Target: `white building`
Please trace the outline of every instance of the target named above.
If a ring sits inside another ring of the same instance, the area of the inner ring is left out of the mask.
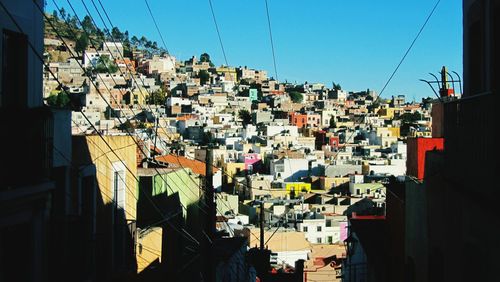
[[[162,74],[163,73],[175,73],[175,68],[176,60],[175,56],[165,55],[165,57],[155,56],[154,55],[152,59],[148,59],[143,62],[143,68],[146,73],[150,75],[154,73]]]
[[[274,178],[275,179],[281,179],[288,182],[299,181],[300,178],[308,176],[309,170],[309,161],[306,159],[293,159],[283,158],[278,160],[273,160],[271,163],[270,171]]]
[[[297,230],[304,233],[306,238],[310,243],[315,244],[330,244],[337,243],[341,241],[341,228],[345,228],[346,224],[339,224],[342,222],[347,222],[347,218],[343,216],[326,217],[325,215],[317,213],[306,213],[303,218],[301,223],[297,225]],[[345,233],[345,230],[342,231]]]
[[[85,51],[83,57],[83,66],[86,68],[90,66],[91,66],[95,67],[97,64],[101,56],[107,56],[110,60],[114,60],[113,59],[110,52],[106,52],[102,51],[97,52],[89,51]]]

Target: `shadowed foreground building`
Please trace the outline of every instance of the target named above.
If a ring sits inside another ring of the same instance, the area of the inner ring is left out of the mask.
[[[496,110],[499,104],[500,44],[500,0],[463,0],[464,92],[462,99],[437,101],[434,107],[442,109],[442,116],[436,118],[433,127],[437,127],[433,137],[444,139],[444,149],[426,152],[425,171],[422,183],[408,183],[406,197],[407,212],[406,221],[406,281],[498,281],[496,266],[500,249],[498,242],[500,235],[500,222],[493,218],[497,211],[494,180],[487,176],[493,176],[498,168],[498,152],[495,148],[493,134],[498,127]],[[433,115],[440,112],[433,110]]]

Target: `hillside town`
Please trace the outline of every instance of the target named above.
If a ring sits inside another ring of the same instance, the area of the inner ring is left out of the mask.
[[[32,120],[21,133],[16,125],[8,125],[21,141],[24,152],[7,152],[12,168],[2,172],[8,187],[40,181],[37,197],[1,205],[3,209],[30,210],[34,216],[31,222],[45,235],[35,248],[20,247],[45,263],[45,267],[24,272],[28,281],[35,275],[44,275],[52,281],[62,281],[70,272],[75,281],[125,280],[130,281],[157,281],[169,277],[184,277],[180,281],[222,281],[422,281],[400,279],[403,274],[380,265],[390,264],[396,269],[406,269],[408,256],[416,266],[425,264],[426,275],[434,270],[421,260],[426,244],[419,248],[410,243],[429,227],[420,225],[422,218],[427,218],[427,202],[423,187],[441,162],[425,162],[444,150],[450,111],[443,102],[451,104],[461,101],[462,87],[458,88],[443,66],[437,96],[416,101],[400,93],[386,93],[382,96],[372,89],[344,89],[338,81],[329,86],[322,83],[278,81],[271,73],[256,66],[231,66],[215,62],[205,53],[186,58],[175,57],[157,43],[142,36],[132,36],[115,26],[100,30],[89,16],[81,19],[62,10],[40,13],[41,0],[24,6],[3,3],[1,26],[15,31],[3,40],[15,61],[18,50],[29,50],[30,70],[14,68],[5,73],[2,86],[8,90],[28,81],[37,83],[25,89],[25,98],[2,100],[2,106],[13,105],[12,111],[22,114],[16,104],[27,103],[38,111],[21,110]],[[16,23],[6,6],[15,14],[33,14],[32,23]],[[19,166],[34,173],[30,179],[17,178]],[[2,239],[9,239],[25,229],[15,226]],[[34,37],[30,44],[23,43],[20,32]],[[26,164],[25,160],[34,158],[42,160]],[[30,142],[36,139],[42,145],[32,146]],[[2,244],[2,252],[11,248]]]
[[[305,271],[315,268],[315,261],[308,261],[314,248],[322,247],[323,259],[345,258],[344,242],[348,235],[348,218],[358,215],[385,216],[386,185],[405,175],[407,170],[407,137],[431,137],[431,98],[422,102],[407,102],[404,95],[396,95],[389,99],[380,98],[375,91],[347,91],[334,82],[331,88],[319,83],[298,83],[280,82],[269,76],[267,71],[248,67],[216,66],[206,53],[183,60],[145,45],[157,45],[129,39],[116,28],[97,45],[91,41],[83,50],[77,50],[77,43],[64,38],[44,38],[48,68],[44,73],[44,98],[51,106],[71,109],[71,124],[73,157],[84,148],[89,151],[92,162],[101,157],[102,143],[96,135],[103,135],[114,150],[121,150],[114,143],[132,146],[120,153],[137,174],[129,177],[127,169],[112,162],[95,165],[98,172],[103,169],[112,169],[111,181],[97,175],[97,184],[102,194],[111,189],[117,193],[118,205],[125,213],[125,220],[136,220],[139,246],[160,254],[161,231],[155,232],[162,224],[150,225],[161,220],[158,214],[139,216],[142,212],[141,194],[133,195],[117,177],[138,179],[138,183],[128,183],[154,198],[162,194],[168,200],[178,193],[178,207],[184,208],[183,217],[188,231],[199,232],[199,226],[189,226],[189,222],[199,222],[188,212],[191,205],[199,217],[207,209],[200,191],[200,177],[207,177],[206,165],[213,165],[212,185],[216,192],[217,231],[225,237],[237,237],[248,233],[248,247],[258,246],[260,223],[268,231],[266,247],[271,251],[271,261],[276,269],[293,269],[299,260],[306,260]],[[138,271],[161,256],[137,256]],[[129,206],[136,210],[137,218],[127,214]],[[207,162],[207,150],[212,150],[212,162]],[[337,280],[334,269],[329,278]],[[259,215],[262,211],[264,217],[262,222]],[[80,155],[72,161],[81,161]],[[124,43],[116,38],[124,38]]]

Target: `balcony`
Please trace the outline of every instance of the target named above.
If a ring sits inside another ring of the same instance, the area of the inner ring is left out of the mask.
[[[53,161],[52,156],[53,134],[53,116],[51,110],[46,107],[38,107],[40,108],[22,109],[0,109],[0,118],[4,123],[1,141],[3,146],[1,178],[0,191],[6,190],[21,186],[36,184],[49,179]]]
[[[498,128],[496,108],[499,106],[498,101],[498,95],[495,93],[486,93],[448,102],[444,104],[444,133],[445,165],[446,175],[449,179],[463,187],[472,187],[481,185],[488,176],[493,176],[496,165],[497,155],[494,145],[495,132]]]

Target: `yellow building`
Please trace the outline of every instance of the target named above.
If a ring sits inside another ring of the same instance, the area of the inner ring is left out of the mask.
[[[321,177],[320,180],[320,186],[322,190],[326,190],[327,191],[331,189],[339,186],[345,183],[348,183],[349,181],[349,177]]]
[[[216,71],[218,75],[224,75],[225,79],[229,81],[236,81],[237,79],[237,73],[235,67],[221,66],[216,68]]]
[[[398,127],[377,127],[376,130],[376,134],[377,136],[386,137],[394,137],[399,138],[400,136],[400,128]]]
[[[146,99],[148,95],[148,91],[144,90],[146,89],[141,89],[137,88],[131,93],[130,100],[130,104],[133,105],[144,105],[146,101],[144,100]]]
[[[151,227],[146,233],[142,234],[138,234],[137,245],[136,243],[137,272],[140,273],[152,263],[157,261],[161,264],[162,254],[162,241],[163,231],[162,227]]]
[[[299,193],[309,193],[311,190],[311,185],[310,183],[298,182],[286,182],[285,185],[285,189],[288,195],[289,194],[290,194],[293,190],[296,196]]]
[[[400,128],[398,127],[387,127],[387,130],[391,132],[392,136],[395,137],[399,138],[400,136]]]
[[[223,164],[224,172],[223,174],[226,179],[227,177],[227,182],[228,184],[233,183],[233,177],[235,177],[235,175],[245,170],[245,164],[243,163],[225,163]]]
[[[380,117],[387,119],[393,119],[394,117],[399,115],[399,114],[404,111],[400,108],[384,107],[383,107],[379,109],[377,113]]]
[[[136,144],[130,136],[113,136],[84,135],[80,136],[73,136],[73,155],[74,165],[80,168],[80,173],[88,173],[88,171],[95,171],[95,178],[85,177],[81,183],[82,203],[82,211],[88,214],[88,220],[93,223],[93,233],[98,235],[94,242],[97,253],[96,261],[99,271],[99,276],[112,278],[123,277],[131,274],[130,263],[135,261],[134,251],[135,247],[137,208],[137,181]],[[95,187],[94,193],[90,191],[90,187]]]

